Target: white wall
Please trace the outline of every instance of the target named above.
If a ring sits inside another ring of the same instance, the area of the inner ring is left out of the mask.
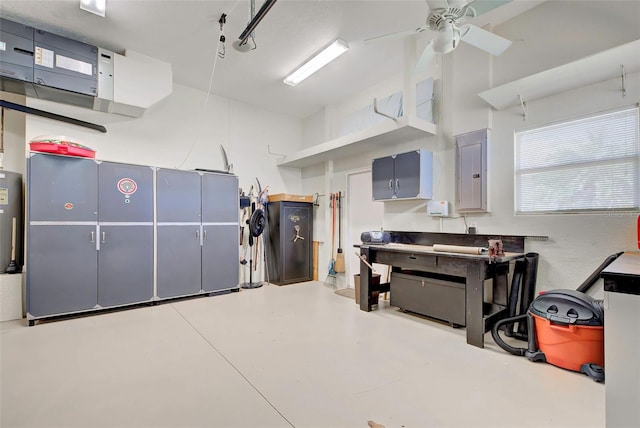
[[[201,168],[222,170],[224,165],[220,145],[224,146],[235,173],[239,176],[241,188],[248,190],[258,177],[263,186],[269,186],[271,193],[289,192],[298,194],[300,172],[296,170],[279,170],[275,165],[276,156],[268,154],[268,145],[276,153],[300,149],[301,124],[298,119],[274,113],[240,102],[212,95],[206,101],[206,93],[180,85],[174,85],[173,94],[147,110],[143,116],[137,119],[95,112],[85,109],[57,105],[39,100],[28,99],[30,106],[43,109],[52,109],[72,117],[104,125],[108,133],[101,133],[87,129],[30,115],[26,116],[26,140],[42,135],[63,135],[74,138],[96,150],[96,158],[113,161],[143,164],[169,168],[188,169]]]
[[[636,250],[635,229],[637,213],[616,214],[514,216],[514,151],[513,132],[523,128],[634,104],[640,102],[640,74],[627,75],[627,96],[622,99],[619,79],[568,92],[528,103],[528,120],[524,123],[518,108],[495,112],[476,94],[493,86],[545,70],[626,42],[640,38],[640,2],[608,1],[575,2],[549,1],[495,28],[495,32],[515,42],[502,56],[496,58],[463,43],[454,53],[442,58],[442,78],[436,82],[438,136],[430,136],[389,147],[376,148],[359,156],[333,161],[332,191],[345,190],[345,171],[369,167],[372,158],[420,148],[434,151],[434,198],[455,201],[455,156],[454,135],[487,127],[491,129],[488,154],[489,174],[489,214],[469,214],[468,221],[476,224],[479,233],[489,233],[550,236],[548,241],[527,241],[526,250],[541,253],[537,289],[575,288],[611,253]],[[440,221],[426,216],[426,203],[417,201],[384,202],[385,217],[383,227],[388,230],[440,231]],[[310,193],[328,181],[320,176],[324,170],[317,166],[303,171],[303,193]],[[465,229],[461,218],[451,218],[443,220],[442,231],[462,233]],[[374,95],[379,86],[354,98],[358,100]],[[602,287],[594,287],[591,294],[602,296]],[[354,105],[351,99],[344,106]],[[338,106],[331,111],[342,111]],[[329,260],[321,260],[321,266]]]
[[[10,112],[14,131],[11,141],[20,141],[7,147],[6,160],[12,159],[16,169],[24,171],[27,142],[35,137],[45,135],[65,135],[96,150],[96,159],[187,170],[198,168],[222,170],[224,165],[220,145],[224,146],[235,174],[239,176],[240,187],[247,193],[252,185],[256,188],[256,176],[264,188],[268,187],[269,193],[301,193],[301,170],[277,168],[275,161],[278,157],[268,153],[268,146],[274,153],[300,150],[301,123],[299,119],[278,114],[240,102],[212,95],[206,101],[206,93],[179,85],[174,85],[173,94],[147,110],[142,118],[132,118],[95,112],[85,109],[32,99],[26,100],[29,106],[54,112],[105,126],[107,134],[31,115]],[[263,274],[260,262],[258,273],[254,275],[254,280],[260,280]]]

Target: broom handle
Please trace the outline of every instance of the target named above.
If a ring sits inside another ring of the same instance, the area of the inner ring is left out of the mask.
[[[16,217],[12,217],[12,231],[11,252],[11,260],[15,262],[16,256],[15,257],[16,248],[15,250],[16,244]]]
[[[335,207],[334,194],[332,193],[330,194],[331,208],[332,213],[331,216],[331,234],[332,234],[331,238],[332,242],[331,251],[331,258],[334,259],[334,250],[335,244],[334,246],[335,226]]]
[[[338,238],[338,248],[341,249],[341,191],[339,191],[338,194],[338,227],[339,231]]]

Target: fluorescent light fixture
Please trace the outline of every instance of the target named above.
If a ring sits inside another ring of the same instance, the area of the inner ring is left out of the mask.
[[[80,0],[80,7],[81,9],[103,17],[105,17],[106,9],[106,0]]]
[[[341,39],[337,39],[332,43],[298,68],[283,80],[284,83],[291,86],[295,86],[302,81],[344,53],[349,49],[347,42]]]

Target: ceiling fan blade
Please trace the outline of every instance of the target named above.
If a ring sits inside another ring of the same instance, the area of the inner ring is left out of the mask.
[[[434,58],[436,53],[433,48],[433,40],[431,40],[424,49],[417,61],[417,62],[413,70],[414,74],[422,73],[427,71],[429,65]]]
[[[473,25],[467,25],[463,30],[462,42],[463,41],[495,56],[502,54],[512,43],[511,41],[495,34]]]
[[[449,2],[446,0],[425,0],[428,5],[431,11],[441,9],[447,9],[449,6]]]
[[[374,43],[392,40],[414,34],[418,32],[423,31],[427,27],[419,27],[418,29],[398,32],[385,34],[383,35],[377,36],[370,38],[364,40],[364,44],[366,45]]]
[[[490,11],[503,5],[511,2],[513,0],[475,0],[471,2],[470,1],[469,6],[475,10],[477,16]]]

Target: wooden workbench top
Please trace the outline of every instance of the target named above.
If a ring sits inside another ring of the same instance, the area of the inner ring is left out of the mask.
[[[480,255],[472,254],[449,252],[435,251],[432,246],[409,244],[390,243],[388,244],[362,244],[361,247],[368,248],[372,248],[378,250],[412,253],[418,253],[440,255],[451,257],[456,257],[479,260],[489,260],[489,254],[484,254]],[[505,252],[504,255],[494,258],[495,261],[500,262],[508,261],[524,257],[524,253]]]

